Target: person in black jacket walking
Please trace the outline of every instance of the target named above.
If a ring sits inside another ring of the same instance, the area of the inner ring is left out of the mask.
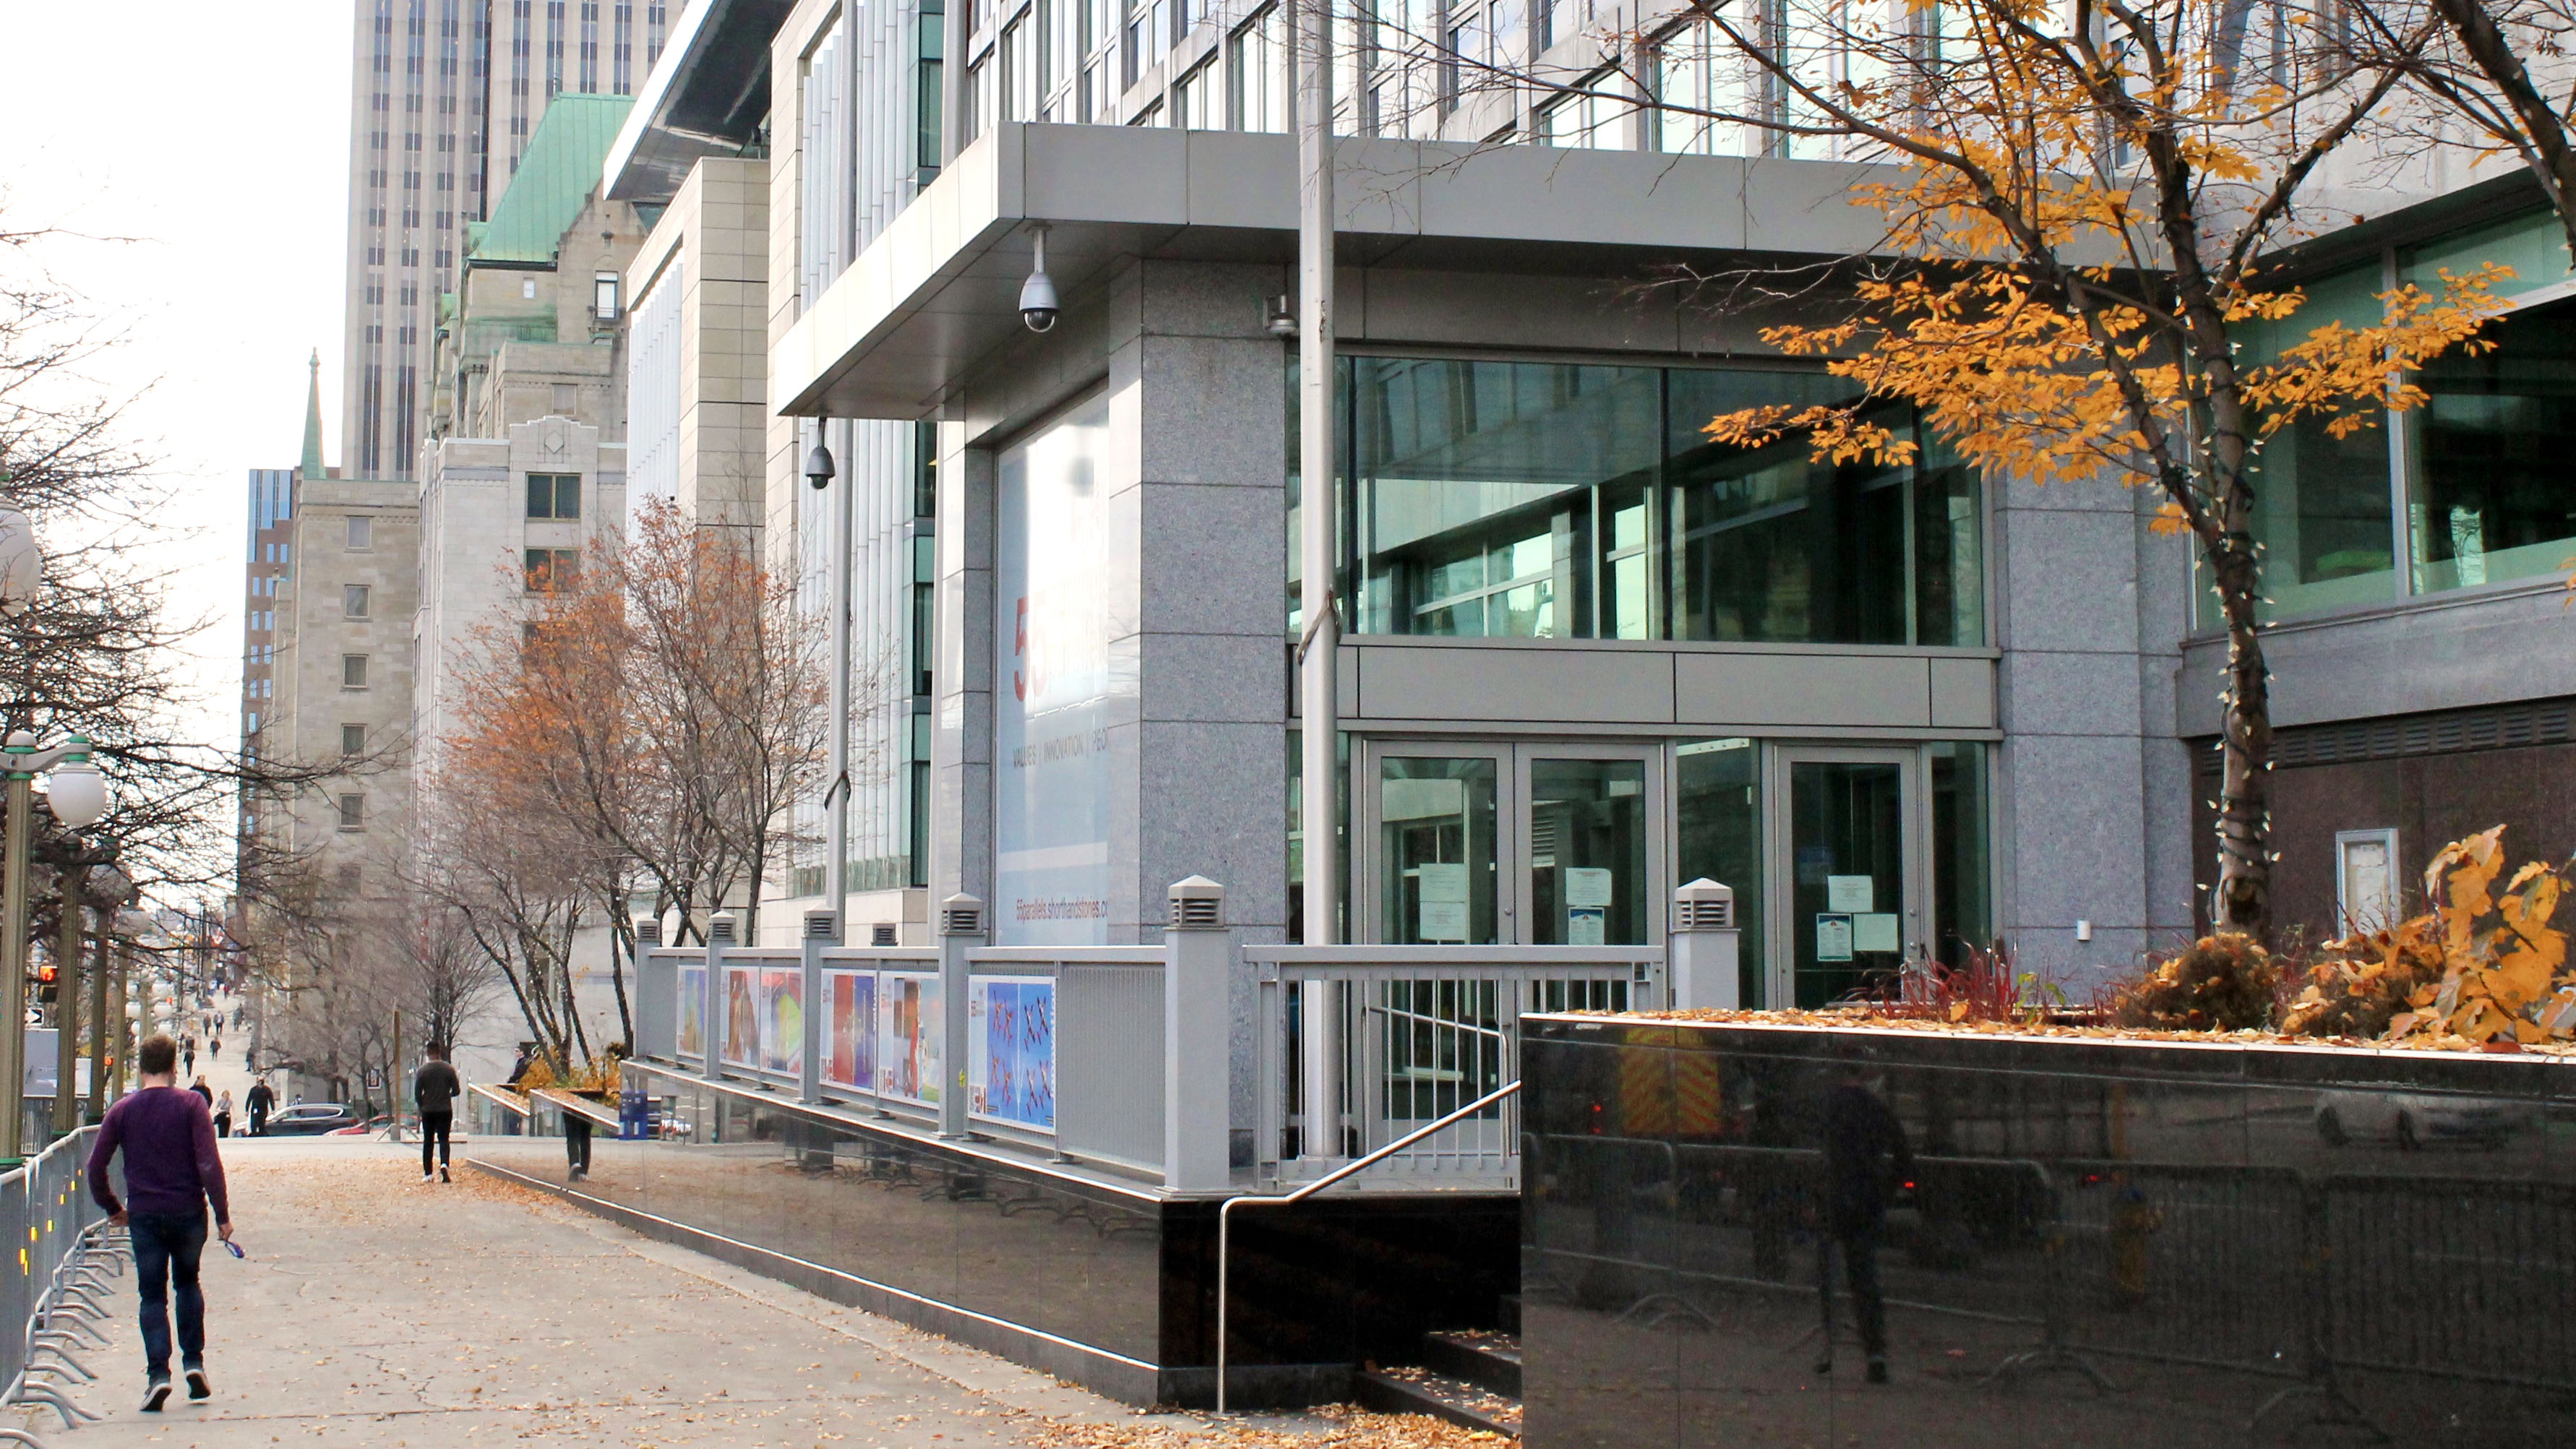
[[[462,1094],[462,1082],[453,1068],[445,1060],[445,1044],[433,1041],[426,1049],[427,1059],[415,1075],[414,1096],[421,1120],[423,1183],[432,1181],[433,1143],[435,1147],[437,1181],[449,1181],[450,1136],[455,1099]]]
[[[1887,1104],[1865,1084],[1865,1062],[1854,1052],[1837,1061],[1837,1083],[1826,1093],[1822,1115],[1825,1230],[1818,1243],[1818,1274],[1824,1319],[1825,1347],[1816,1366],[1819,1373],[1830,1373],[1833,1361],[1834,1284],[1832,1266],[1834,1247],[1842,1248],[1846,1279],[1856,1306],[1869,1383],[1887,1383],[1885,1307],[1877,1260],[1888,1211],[1899,1189],[1911,1186],[1913,1164],[1903,1127]]]
[[[256,1078],[245,1099],[248,1122],[248,1135],[255,1136],[265,1135],[267,1122],[274,1106],[275,1094],[263,1078]]]

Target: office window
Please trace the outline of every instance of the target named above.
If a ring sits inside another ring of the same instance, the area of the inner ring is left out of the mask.
[[[344,590],[344,617],[361,620],[371,618],[371,587],[366,585],[345,585]]]
[[[581,517],[581,479],[579,474],[527,474],[527,517],[531,519],[575,520]]]
[[[564,383],[551,384],[551,409],[556,415],[571,416],[576,408],[578,395],[576,385]]]
[[[2410,480],[2407,525],[2414,589],[2425,593],[2564,574],[2576,544],[2576,491],[2568,486],[2567,459],[2576,453],[2576,309],[2562,303],[2513,314],[2486,328],[2495,350],[2474,357],[2456,350],[2435,360],[2415,377],[2430,399],[2408,427]],[[2385,548],[2384,529],[2372,541]]]
[[[338,828],[343,831],[359,831],[365,827],[364,796],[355,792],[338,795]]]
[[[368,670],[369,656],[362,654],[343,654],[343,689],[363,689],[368,687]]]
[[[1626,149],[1628,145],[1624,122],[1634,106],[1617,95],[1626,83],[1620,71],[1611,68],[1577,80],[1571,92],[1538,111],[1537,132],[1542,144],[1562,148]]]
[[[1192,130],[1212,130],[1221,128],[1222,122],[1218,107],[1220,85],[1215,60],[1209,60],[1193,68],[1176,82],[1174,90],[1174,123],[1181,128]]]
[[[1891,468],[1813,464],[1800,438],[1749,451],[1712,444],[1700,430],[1712,417],[1752,405],[1821,402],[1849,396],[1849,385],[1816,372],[1615,367],[1361,356],[1345,370],[1348,549],[1342,567],[1357,632],[1482,637],[1678,639],[1794,643],[1983,644],[1982,510],[1974,473],[1930,446],[1922,463]],[[1890,408],[1889,425],[1912,430],[1912,415]]]
[[[372,549],[372,518],[365,515],[349,515],[346,520],[346,548],[350,551],[366,551]]]
[[[1286,33],[1283,7],[1272,3],[1233,33],[1229,53],[1233,129],[1256,132],[1287,132],[1289,102]]]
[[[619,315],[619,290],[620,280],[617,273],[603,271],[595,274],[594,287],[594,310],[597,320],[614,321]]]
[[[547,593],[570,581],[578,571],[579,550],[570,548],[530,548],[525,551],[525,587],[529,593]]]
[[[362,724],[344,723],[341,727],[341,752],[344,757],[360,755],[365,752],[365,739],[366,727]]]

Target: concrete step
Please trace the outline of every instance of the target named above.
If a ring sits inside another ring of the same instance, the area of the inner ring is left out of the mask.
[[[1366,1368],[1354,1378],[1354,1396],[1361,1406],[1382,1412],[1430,1415],[1470,1429],[1490,1431],[1517,1439],[1521,1431],[1522,1406],[1519,1398],[1495,1393],[1474,1383],[1424,1367]]]
[[[1427,1333],[1424,1338],[1424,1367],[1477,1386],[1493,1394],[1518,1399],[1523,1395],[1519,1338],[1514,1334],[1489,1330]]]

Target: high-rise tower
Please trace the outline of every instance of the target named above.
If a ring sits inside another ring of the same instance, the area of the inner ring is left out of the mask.
[[[640,85],[686,0],[355,0],[342,468],[354,478],[410,478],[428,399],[427,376],[441,296],[454,285],[464,223],[480,219],[506,183],[549,98],[564,91],[629,95]]]

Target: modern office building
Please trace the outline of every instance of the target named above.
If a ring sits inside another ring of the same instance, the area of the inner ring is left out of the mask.
[[[552,99],[561,93],[630,95],[650,68],[684,0],[355,0],[343,412],[344,466],[355,477],[410,478],[423,434],[438,301],[454,285],[468,224],[481,220],[514,175]]]
[[[1737,888],[1748,1001],[1819,1001],[1893,962],[2001,937],[2046,972],[2124,966],[2202,925],[2218,635],[2198,610],[2189,547],[2143,528],[2141,497],[2116,487],[1989,483],[1933,454],[1909,468],[1821,467],[1793,445],[1752,452],[1712,444],[1700,426],[1733,408],[1837,396],[1835,383],[1761,343],[1758,316],[1652,278],[1866,251],[1879,219],[1847,201],[1867,167],[1528,86],[1475,84],[1363,47],[1341,74],[1336,477],[1350,940],[1400,942],[1653,942],[1672,886],[1705,875]],[[860,655],[907,662],[866,726],[913,737],[855,790],[854,922],[922,918],[921,901],[961,890],[986,898],[1004,944],[1152,939],[1170,880],[1215,876],[1246,938],[1299,933],[1294,404],[1295,178],[1279,7],[834,6],[728,5],[682,27],[606,164],[607,195],[666,200],[699,168],[761,150],[769,186],[768,549],[820,589],[827,513],[797,463],[819,438],[858,485]],[[2367,220],[2284,256],[2327,307],[2470,256],[2520,266],[2500,352],[2437,367],[2428,410],[2341,441],[2296,437],[2274,448],[2263,529],[2274,560],[2283,922],[2321,929],[2457,832],[2508,819],[2521,853],[2558,854],[2576,657],[2551,626],[2570,516],[2538,468],[2555,425],[2552,314],[2567,272],[2526,185],[2470,161],[2338,157],[2319,185]],[[1664,87],[1717,84],[1701,22],[1674,6],[1549,5],[1491,39],[1495,55],[1588,75],[1607,35],[1645,35]],[[1025,330],[1015,300],[1042,231],[1064,314],[1050,333]],[[804,901],[820,886],[810,864],[773,888]]]

